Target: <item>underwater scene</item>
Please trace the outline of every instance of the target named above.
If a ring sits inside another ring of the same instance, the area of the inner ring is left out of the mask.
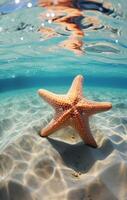
[[[127,200],[127,4],[125,0],[0,0],[0,200]]]

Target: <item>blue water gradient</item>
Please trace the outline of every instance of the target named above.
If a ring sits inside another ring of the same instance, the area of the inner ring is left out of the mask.
[[[84,54],[80,56],[74,54],[74,53],[59,47],[59,44],[63,41],[67,39],[70,33],[55,23],[50,25],[60,34],[51,38],[43,38],[38,31],[41,25],[40,14],[47,11],[37,6],[37,0],[30,1],[24,0],[17,4],[13,1],[7,1],[0,5],[1,18],[0,23],[0,53],[1,51],[0,60],[0,92],[18,89],[41,87],[45,87],[51,85],[58,86],[69,85],[74,77],[78,74],[82,74],[85,78],[85,82],[86,86],[90,86],[117,89],[127,89],[127,39],[126,30],[127,32],[126,23],[126,6],[123,0],[119,1],[112,0],[111,2],[113,6],[110,13],[107,13],[102,10],[99,10],[100,4],[89,4],[83,5],[90,8],[84,8],[86,16],[91,16],[95,15],[101,22],[102,29],[96,29],[94,26],[89,29],[84,30],[85,35],[83,39],[84,44],[83,49]],[[27,7],[28,2],[32,3],[32,8]],[[82,5],[82,1],[80,1],[79,5]],[[101,5],[102,9],[103,5]]]
[[[0,82],[0,92],[3,92],[13,90],[38,87],[39,88],[45,87],[54,86],[54,89],[57,85],[58,87],[67,86],[69,87],[74,77],[72,76],[66,76],[52,77],[44,76],[42,73],[42,76],[36,76],[26,77],[20,76],[15,78],[1,79]],[[127,78],[113,77],[97,77],[87,76],[85,79],[85,86],[101,87],[108,87],[113,89],[116,88],[123,89],[127,89]]]

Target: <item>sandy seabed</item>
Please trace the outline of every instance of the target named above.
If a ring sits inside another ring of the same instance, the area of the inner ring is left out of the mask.
[[[39,98],[34,90],[21,90],[17,92],[8,92],[0,95],[0,200],[76,200],[127,200],[127,99],[126,92],[117,91],[113,92],[108,91],[98,92],[93,90],[87,94],[88,97],[97,101],[112,101],[113,105],[113,109],[111,111],[99,114],[92,118],[90,123],[93,134],[99,146],[96,150],[84,144],[74,130],[68,127],[64,128],[53,134],[52,134],[50,138],[41,138],[39,135],[39,130],[49,122],[53,115],[53,110],[43,101]]]

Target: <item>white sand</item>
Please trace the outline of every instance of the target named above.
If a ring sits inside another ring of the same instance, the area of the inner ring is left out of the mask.
[[[52,117],[52,109],[37,96],[36,96],[34,92],[30,92],[26,91],[19,91],[19,93],[2,95],[0,101],[0,138],[1,136],[0,145],[0,200],[56,200],[60,199],[65,200],[127,200],[127,116],[127,103],[126,94],[121,92],[112,93],[108,92],[103,93],[95,91],[97,93],[92,93],[91,98],[102,101],[107,100],[112,101],[114,106],[112,110],[106,113],[96,115],[91,121],[91,128],[94,136],[99,146],[98,149],[94,149],[84,144],[73,129],[67,128],[60,130],[47,139],[41,138],[38,134],[40,130]],[[103,98],[104,95],[106,99]]]

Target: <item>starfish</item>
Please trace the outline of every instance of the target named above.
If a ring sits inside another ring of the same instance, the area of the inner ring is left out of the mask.
[[[74,79],[70,88],[66,95],[59,95],[43,89],[39,89],[38,92],[41,97],[54,108],[56,112],[54,117],[51,121],[46,127],[42,129],[40,135],[43,137],[49,136],[49,135],[66,125],[69,125],[73,127],[78,132],[80,136],[83,140],[85,144],[89,145],[95,148],[97,147],[97,144],[90,130],[89,123],[89,118],[91,115],[111,109],[112,105],[111,103],[107,102],[98,102],[87,100],[83,95],[83,75],[79,75],[74,78]]]

